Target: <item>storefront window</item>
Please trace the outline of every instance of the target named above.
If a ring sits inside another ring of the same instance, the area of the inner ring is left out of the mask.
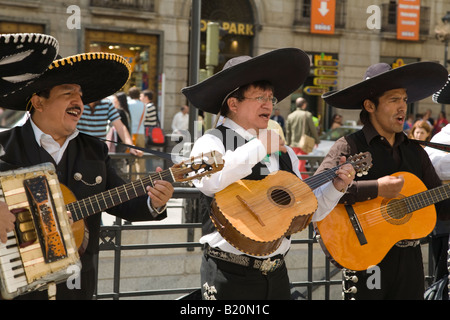
[[[123,56],[131,64],[131,75],[129,80],[121,90],[127,92],[130,87],[135,86],[141,90],[149,89],[153,91],[156,95],[158,91],[158,36],[149,34],[139,34],[115,32],[112,31],[86,30],[86,47],[89,52],[103,52],[114,53]]]
[[[135,86],[141,90],[149,89],[149,46],[130,45],[115,43],[107,43],[95,42],[90,45],[89,52],[104,52],[117,54],[123,56],[131,66],[132,73],[129,80],[123,90],[126,91],[131,87]]]

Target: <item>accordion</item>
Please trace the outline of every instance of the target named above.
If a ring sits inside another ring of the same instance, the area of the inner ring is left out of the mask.
[[[8,234],[8,239],[6,243],[0,243],[0,286],[2,299],[10,299],[37,290],[46,290],[50,284],[56,284],[67,280],[73,273],[74,268],[81,270],[80,258],[69,220],[63,196],[53,164],[46,163],[39,165],[0,173],[0,184],[3,200],[7,204],[9,209],[16,217],[15,230]]]

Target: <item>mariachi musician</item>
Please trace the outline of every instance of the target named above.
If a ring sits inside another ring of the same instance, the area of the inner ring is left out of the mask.
[[[339,91],[331,91],[322,96],[327,103],[334,107],[345,109],[361,110],[360,119],[364,126],[361,130],[339,139],[333,146],[318,169],[316,174],[333,166],[342,155],[369,151],[372,155],[373,166],[365,176],[357,177],[341,201],[350,205],[356,202],[367,201],[380,197],[389,199],[397,197],[408,183],[402,176],[392,176],[397,172],[408,172],[417,176],[429,190],[439,186],[441,182],[427,154],[419,144],[409,140],[403,132],[403,125],[407,115],[407,105],[425,98],[431,95],[444,85],[448,73],[444,67],[435,62],[417,62],[394,69],[385,63],[377,63],[367,69],[362,81]],[[420,242],[418,239],[406,239],[395,243],[378,265],[380,272],[379,276],[380,284],[367,286],[373,271],[366,270],[355,272],[357,281],[354,285],[356,299],[423,299],[425,284]],[[449,207],[449,201],[436,204],[437,213],[441,213],[444,206]],[[344,256],[347,248],[340,248]],[[380,241],[385,234],[379,234]],[[338,225],[332,227],[339,229]]]
[[[255,57],[242,56],[230,59],[225,65],[222,71],[200,83],[181,90],[191,103],[201,110],[223,116],[223,123],[214,130],[217,134],[207,133],[195,142],[191,155],[195,156],[214,150],[224,155],[224,167],[222,171],[202,180],[195,184],[198,189],[207,196],[211,197],[231,184],[241,179],[261,180],[270,172],[281,170],[292,172],[299,178],[298,159],[290,147],[285,146],[283,141],[273,130],[266,130],[275,103],[287,97],[301,86],[309,73],[310,59],[306,53],[297,48],[283,48]],[[203,236],[200,241],[204,246],[204,254],[201,267],[201,278],[202,298],[207,299],[290,299],[289,279],[284,258],[290,247],[290,239],[283,237],[281,244],[276,250],[268,255],[260,256],[246,254],[225,240],[214,226],[208,214],[203,217]],[[320,204],[312,219],[321,219],[334,207],[355,175],[352,165],[345,164],[336,171],[337,177],[332,181],[313,191]],[[263,263],[271,264],[269,270],[262,270]],[[346,160],[343,156],[342,163]],[[274,228],[278,226],[267,226]]]
[[[33,82],[19,90],[11,90],[11,93],[0,98],[0,105],[5,108],[16,110],[29,110],[31,115],[27,122],[22,126],[0,133],[0,143],[3,147],[0,166],[1,171],[30,166],[51,161],[55,166],[59,181],[70,189],[79,200],[125,184],[115,171],[108,153],[108,149],[105,143],[88,135],[78,132],[76,127],[83,111],[84,105],[101,99],[113,94],[128,81],[130,73],[130,67],[123,57],[113,54],[96,52],[80,54],[64,58],[58,58]],[[130,221],[158,220],[166,218],[166,204],[173,194],[173,187],[168,181],[154,181],[154,187],[146,186],[147,195],[137,197],[105,211],[109,213]],[[56,299],[92,299],[96,283],[94,264],[94,257],[98,252],[101,215],[95,214],[85,219],[88,231],[88,242],[81,258],[82,266],[80,288],[68,288],[65,282],[57,286]],[[19,297],[23,299],[47,299],[47,292],[34,292]]]
[[[47,68],[57,55],[59,45],[57,40],[53,37],[48,35],[33,33],[17,33],[15,34],[0,34],[0,97],[5,97],[11,92],[29,84]],[[7,210],[0,210],[0,242],[5,243],[7,240],[7,233],[13,230],[14,226],[15,216]]]

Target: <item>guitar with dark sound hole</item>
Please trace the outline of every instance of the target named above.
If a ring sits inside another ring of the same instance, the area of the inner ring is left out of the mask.
[[[294,174],[284,171],[278,171],[269,175],[261,180],[240,180],[230,185],[216,194],[212,203],[211,218],[222,237],[239,250],[248,254],[259,256],[268,255],[276,250],[284,237],[303,230],[309,223],[317,207],[317,200],[314,194],[313,190],[330,181],[336,177],[336,172],[344,164],[303,180]],[[346,163],[351,163],[359,175],[367,173],[372,164],[371,154],[367,152],[349,157]]]
[[[402,176],[406,180],[399,196],[391,199],[380,197],[362,202],[358,202],[352,206],[340,204],[326,217],[322,220],[314,223],[315,228],[319,236],[317,237],[324,251],[332,260],[335,265],[351,270],[359,271],[364,270],[379,263],[396,243],[403,240],[421,239],[431,233],[436,223],[436,211],[433,204],[450,198],[450,184],[446,184],[439,187],[428,190],[419,178],[408,172],[398,172],[391,176]]]

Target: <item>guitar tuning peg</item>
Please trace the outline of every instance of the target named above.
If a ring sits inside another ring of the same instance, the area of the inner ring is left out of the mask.
[[[351,293],[353,294],[357,293],[357,288],[353,286],[348,289],[344,290],[344,293],[349,294],[347,293]]]

